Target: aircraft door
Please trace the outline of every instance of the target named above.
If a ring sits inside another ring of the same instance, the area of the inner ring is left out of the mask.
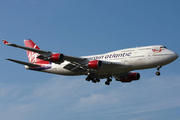
[[[151,54],[152,53],[148,52],[147,57],[147,59],[151,59]]]

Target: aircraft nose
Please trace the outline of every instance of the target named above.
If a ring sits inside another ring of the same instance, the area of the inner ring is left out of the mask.
[[[175,60],[176,59],[179,57],[177,53],[174,52],[174,56],[173,54]]]
[[[167,52],[168,55],[166,60],[170,62],[176,61],[175,60],[178,58],[178,54],[171,50],[168,51],[170,52]]]

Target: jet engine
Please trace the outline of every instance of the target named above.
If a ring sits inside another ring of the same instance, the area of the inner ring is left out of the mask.
[[[90,61],[88,64],[88,67],[91,69],[97,69],[102,67],[102,61],[96,60],[92,60],[94,61]]]
[[[136,72],[132,73],[131,72],[129,73],[124,77],[120,77],[122,78],[118,79],[118,81],[125,82],[129,82],[137,80],[141,79],[140,78],[140,74]]]
[[[140,74],[136,72],[132,73],[128,73],[127,78],[129,80],[139,80],[140,78]]]
[[[54,62],[63,62],[64,60],[64,55],[60,53],[55,53],[57,54],[52,54],[48,59],[49,61]]]

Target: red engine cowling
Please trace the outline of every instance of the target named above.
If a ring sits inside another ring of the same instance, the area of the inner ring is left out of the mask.
[[[49,59],[49,61],[54,62],[63,62],[64,60],[64,55],[60,53],[55,53],[57,54],[52,54]]]
[[[140,78],[140,74],[136,72],[132,73],[128,73],[127,78],[129,80],[139,80]]]
[[[136,72],[132,73],[128,73],[126,77],[122,78],[120,78],[120,81],[123,82],[130,82],[135,80],[139,80],[140,78],[140,74]]]
[[[102,61],[96,60],[92,60],[94,61],[90,61],[88,64],[88,67],[91,69],[97,69],[102,67]]]

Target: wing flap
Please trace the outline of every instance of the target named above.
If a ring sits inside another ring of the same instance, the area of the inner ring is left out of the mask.
[[[78,73],[79,72],[84,72],[88,69],[86,69],[76,64],[70,63],[68,64],[67,65],[62,68],[64,68],[71,71]]]

